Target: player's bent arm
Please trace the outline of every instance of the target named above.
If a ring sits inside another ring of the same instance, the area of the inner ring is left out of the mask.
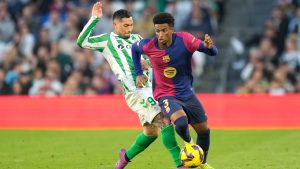
[[[77,39],[77,44],[79,47],[91,49],[100,49],[104,47],[103,41],[107,40],[107,34],[104,34],[96,36],[91,36],[91,34],[96,25],[100,19],[100,18],[96,16],[92,16],[84,27],[82,31],[80,33]]]
[[[137,43],[134,43],[132,46],[131,50],[132,54],[132,58],[134,66],[135,72],[137,76],[142,75],[143,75],[143,72],[141,62],[141,54],[138,47]]]
[[[213,44],[211,48],[209,48],[205,47],[203,40],[199,45],[199,48],[197,50],[200,52],[202,52],[208,55],[213,56],[217,55],[218,54],[218,50],[216,46],[214,45]]]

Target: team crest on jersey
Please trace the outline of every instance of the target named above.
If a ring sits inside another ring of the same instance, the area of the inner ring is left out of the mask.
[[[168,63],[170,60],[170,59],[169,55],[166,55],[162,57],[162,59],[164,63]]]
[[[177,70],[173,67],[166,67],[163,71],[164,76],[168,78],[172,78],[176,76],[177,72]]]

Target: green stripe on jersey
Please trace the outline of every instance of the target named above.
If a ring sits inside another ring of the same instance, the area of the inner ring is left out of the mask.
[[[108,41],[107,45],[109,49],[116,61],[118,63],[122,70],[126,77],[126,74],[123,63],[122,62],[119,55],[113,45],[111,38],[109,38]]]
[[[132,58],[126,50],[126,48],[123,42],[121,39],[117,39],[117,42],[123,45],[124,45],[124,48],[121,50],[125,57],[128,65],[129,65],[130,70],[132,77],[135,83],[136,81],[136,76],[135,72]],[[130,44],[132,44],[131,42]]]
[[[101,18],[95,17],[95,19],[93,19],[86,29],[83,30],[83,34],[80,36],[78,37],[81,37],[77,40],[77,44],[80,46],[82,46],[82,44],[85,39],[91,32],[93,30],[97,23],[100,19]]]

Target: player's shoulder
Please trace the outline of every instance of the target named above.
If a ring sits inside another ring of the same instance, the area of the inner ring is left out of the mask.
[[[191,33],[187,32],[176,32],[174,33],[176,36],[185,37],[189,37],[193,36]]]
[[[132,33],[131,36],[131,38],[135,39],[139,41],[143,39],[142,36],[136,33]]]

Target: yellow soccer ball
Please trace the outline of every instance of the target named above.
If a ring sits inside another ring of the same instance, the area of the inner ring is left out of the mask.
[[[204,158],[204,153],[203,149],[199,146],[195,144],[187,144],[181,149],[180,156],[180,160],[184,163],[182,164],[186,167],[192,168],[199,167],[202,162],[203,162]]]

